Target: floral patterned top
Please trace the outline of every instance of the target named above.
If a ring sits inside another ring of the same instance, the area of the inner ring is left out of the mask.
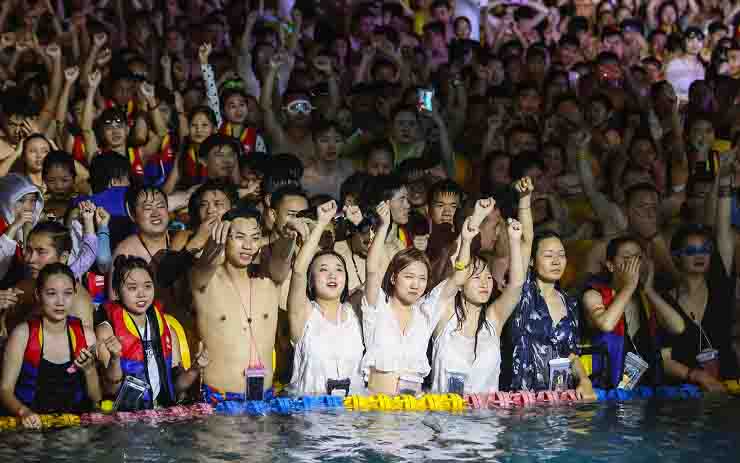
[[[510,333],[513,351],[511,390],[544,390],[549,388],[549,359],[567,357],[576,351],[578,336],[578,317],[577,300],[558,290],[566,308],[566,316],[554,326],[546,302],[541,294],[533,272],[529,270],[524,284],[520,300],[513,313],[511,320]]]

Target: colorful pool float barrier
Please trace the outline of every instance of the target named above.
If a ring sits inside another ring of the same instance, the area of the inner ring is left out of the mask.
[[[340,397],[328,395],[323,395],[319,396],[305,396],[297,398],[275,398],[265,401],[224,401],[215,406],[215,413],[230,416],[246,415],[255,416],[265,416],[270,414],[287,415],[295,413],[316,410],[344,408],[343,399]]]

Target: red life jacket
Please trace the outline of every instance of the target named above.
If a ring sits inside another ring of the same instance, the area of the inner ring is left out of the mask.
[[[127,147],[128,158],[132,168],[132,172],[135,176],[142,177],[144,176],[144,167],[140,148]]]
[[[185,164],[184,168],[187,178],[196,180],[203,179],[207,177],[207,166],[201,163],[198,159],[197,154],[194,147],[191,145],[187,150],[185,158]]]
[[[43,331],[41,318],[35,318],[28,321],[29,336],[25,350],[20,374],[15,389],[15,394],[21,402],[29,406],[33,403],[37,389],[39,369],[43,351]],[[81,350],[88,347],[81,321],[77,317],[67,316],[67,329],[72,348],[71,359],[79,357]],[[75,391],[75,396],[82,400],[85,391]]]
[[[604,306],[605,306],[607,309],[612,302],[615,296],[615,291],[609,286],[605,284],[598,282],[592,282],[590,285],[592,289],[598,291],[601,295]],[[625,318],[623,314],[615,327],[612,331],[612,333],[622,336],[624,336],[625,330]]]
[[[247,156],[255,150],[257,137],[257,130],[251,127],[247,127],[237,136],[234,132],[232,124],[228,122],[224,122],[221,127],[219,132],[223,135],[232,136],[230,137],[238,138],[243,147],[244,155]]]
[[[0,217],[0,235],[4,234],[7,230],[9,226],[5,220],[4,218]],[[23,251],[19,243],[16,243],[15,257],[21,261],[22,263],[23,257]]]
[[[73,141],[72,154],[74,159],[87,167],[88,164],[86,149],[83,136],[79,135],[75,135]]]

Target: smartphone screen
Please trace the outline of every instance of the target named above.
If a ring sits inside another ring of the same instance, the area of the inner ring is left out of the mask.
[[[433,112],[433,104],[432,102],[434,93],[433,90],[427,89],[419,89],[417,95],[417,105],[420,111],[427,112]]]

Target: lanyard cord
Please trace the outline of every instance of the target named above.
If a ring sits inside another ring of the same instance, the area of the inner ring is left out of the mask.
[[[249,284],[248,299],[249,309],[245,308],[242,296],[237,286],[233,281],[232,277],[229,273],[229,282],[237,295],[243,312],[247,319],[250,335],[250,348],[248,368],[265,368],[259,356],[259,351],[255,339],[255,337],[252,325],[252,280],[248,278]],[[257,364],[253,363],[253,358],[256,358]]]

